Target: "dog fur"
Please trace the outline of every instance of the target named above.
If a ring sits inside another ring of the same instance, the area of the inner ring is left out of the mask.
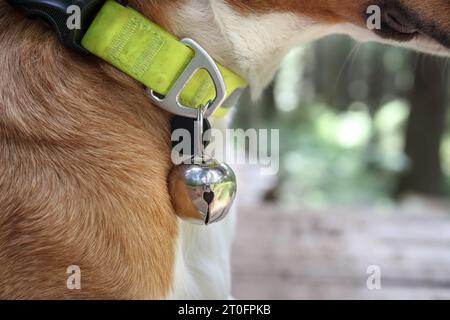
[[[140,84],[95,57],[81,56],[62,47],[47,28],[18,14],[4,0],[0,0],[0,157],[0,298],[15,299],[72,298],[105,299],[228,298],[230,293],[229,249],[233,233],[234,216],[219,224],[207,228],[188,225],[178,219],[171,204],[166,181],[171,166],[169,123],[170,115],[151,105]],[[176,0],[133,0],[129,4],[178,37],[190,37],[198,41],[219,61],[247,78],[256,97],[272,78],[281,59],[291,48],[332,33],[347,33],[361,40],[372,40],[407,46],[449,56],[450,4],[447,0],[373,0],[301,0],[295,1],[273,0]],[[396,34],[369,31],[365,26],[365,10],[372,2],[382,7],[397,6],[405,10],[422,32],[410,39],[398,39]],[[68,290],[66,268],[71,265],[81,266],[81,290]]]

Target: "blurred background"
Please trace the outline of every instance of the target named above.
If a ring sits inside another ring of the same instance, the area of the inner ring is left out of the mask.
[[[376,44],[358,44],[344,36],[333,36],[292,51],[286,58],[274,81],[267,89],[260,101],[252,103],[248,93],[241,99],[233,124],[234,128],[274,128],[280,130],[280,170],[277,176],[261,176],[257,167],[237,168],[240,186],[238,231],[233,253],[234,293],[237,298],[272,299],[293,299],[450,298],[450,114],[446,112],[450,99],[450,60]],[[370,290],[367,285],[369,266],[377,266],[381,272],[381,290]]]

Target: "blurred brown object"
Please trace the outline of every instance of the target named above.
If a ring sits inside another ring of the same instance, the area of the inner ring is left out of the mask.
[[[444,177],[441,164],[440,149],[445,127],[448,96],[449,78],[444,70],[446,61],[434,57],[422,56],[415,70],[415,84],[410,93],[411,109],[406,132],[406,139],[405,152],[410,161],[409,170],[400,177],[397,192],[398,196],[408,193],[415,193],[434,196],[440,196],[445,195],[445,188]]]

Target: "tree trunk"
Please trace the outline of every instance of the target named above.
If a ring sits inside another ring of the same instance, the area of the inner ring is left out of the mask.
[[[444,77],[442,72],[443,68],[441,61],[430,57],[424,57],[423,64],[419,63],[415,73],[416,83],[410,95],[411,101],[411,110],[407,128],[405,151],[410,161],[409,170],[401,177],[398,187],[398,196],[409,192],[422,194],[430,196],[439,196],[444,194],[444,179],[441,165],[440,148],[445,125],[445,115],[447,99],[447,93],[448,77]]]

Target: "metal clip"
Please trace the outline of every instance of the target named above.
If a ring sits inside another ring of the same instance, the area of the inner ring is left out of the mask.
[[[191,39],[184,39],[180,41],[195,51],[194,57],[182,74],[171,88],[168,94],[164,97],[157,95],[153,90],[147,89],[148,95],[151,101],[163,109],[173,114],[189,118],[198,118],[198,110],[195,108],[189,107],[182,104],[179,99],[182,92],[194,75],[201,69],[207,70],[215,86],[216,95],[215,99],[209,103],[204,113],[204,118],[208,118],[222,105],[226,98],[226,86],[222,75],[217,65],[211,56],[198,43]]]

